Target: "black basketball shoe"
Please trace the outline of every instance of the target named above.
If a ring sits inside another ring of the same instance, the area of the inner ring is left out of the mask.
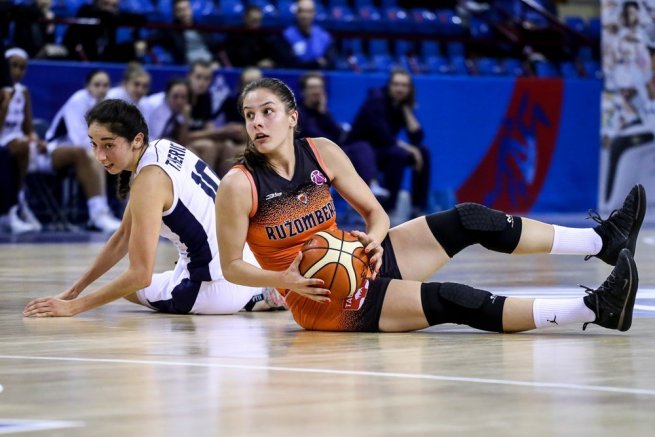
[[[619,252],[624,248],[628,248],[634,257],[638,234],[643,221],[646,209],[646,196],[644,187],[638,183],[631,190],[620,209],[614,210],[606,220],[601,219],[599,214],[595,211],[589,210],[589,217],[600,224],[593,229],[602,237],[603,245],[601,251],[596,255],[586,255],[585,260],[589,259],[593,256],[598,257],[608,264],[612,265],[616,264]]]
[[[587,295],[583,298],[586,306],[590,308],[596,314],[596,320],[590,323],[594,323],[609,329],[616,329],[620,331],[627,331],[631,326],[633,309],[638,286],[638,275],[635,262],[629,250],[625,248],[620,251],[616,265],[606,280],[595,290],[585,287]],[[588,323],[583,324],[583,330],[587,328]]]

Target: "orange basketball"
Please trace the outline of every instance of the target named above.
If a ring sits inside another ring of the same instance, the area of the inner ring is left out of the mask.
[[[330,289],[333,298],[341,299],[351,296],[361,287],[364,281],[370,274],[368,257],[365,253],[363,245],[357,238],[346,232],[336,229],[337,230],[322,231],[317,233],[304,244],[302,248],[303,257],[299,267],[300,273],[307,278],[318,278],[323,280],[325,288]]]

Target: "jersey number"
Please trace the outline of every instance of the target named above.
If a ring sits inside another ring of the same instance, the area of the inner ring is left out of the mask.
[[[218,183],[215,176],[211,170],[204,161],[198,160],[195,166],[195,171],[193,171],[191,175],[192,179],[196,182],[208,196],[215,200],[216,192],[218,188]]]

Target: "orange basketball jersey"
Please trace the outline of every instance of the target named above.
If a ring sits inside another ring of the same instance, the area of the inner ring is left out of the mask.
[[[330,185],[324,165],[319,153],[311,138],[295,140],[294,144],[296,159],[294,174],[291,180],[287,180],[269,168],[259,168],[253,174],[241,165],[234,166],[247,174],[251,183],[253,205],[250,215],[250,223],[246,241],[263,269],[278,271],[286,270],[300,250],[302,245],[315,233],[330,228],[336,228],[336,215],[334,203],[330,193]]]

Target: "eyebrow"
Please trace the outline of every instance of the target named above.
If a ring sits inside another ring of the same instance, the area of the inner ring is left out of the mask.
[[[261,107],[265,106],[269,104],[274,104],[274,102],[270,101],[268,101],[264,103],[258,106]],[[252,107],[246,106],[243,107],[244,111],[245,109],[249,109]]]
[[[117,136],[113,136],[109,137],[104,137],[100,138],[101,141],[114,140],[119,137]],[[92,136],[90,135],[88,135],[91,140],[93,140]]]

